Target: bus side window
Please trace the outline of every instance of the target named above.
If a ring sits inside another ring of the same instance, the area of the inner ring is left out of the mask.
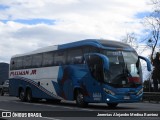
[[[42,54],[35,54],[34,56],[33,54],[32,63],[32,67],[34,68],[35,67],[36,68],[41,67],[42,63]]]
[[[48,53],[44,53],[43,56],[43,64],[42,62],[43,67],[53,66],[54,62],[54,53],[52,52],[46,52]]]
[[[22,64],[23,58],[21,57],[17,58],[16,59],[15,69],[22,69]]]
[[[82,49],[80,48],[78,49],[72,49],[68,51],[68,56],[67,60],[68,62],[66,63],[71,64],[82,64],[83,60]]]
[[[23,65],[24,69],[31,68],[32,66],[31,67],[32,63],[32,56],[28,55],[30,56],[25,56],[23,59]]]
[[[97,47],[91,46],[89,47],[90,53],[99,53],[100,51]]]
[[[83,54],[91,53],[90,52],[89,46],[84,46],[83,49]]]
[[[10,62],[10,70],[14,70],[16,68],[16,64],[14,63],[16,63],[16,59],[14,58],[12,58]]]
[[[92,53],[99,53],[101,51],[99,49],[93,46],[84,46],[83,49],[83,54]]]
[[[98,56],[94,55],[90,56],[87,56],[86,58],[89,70],[93,78],[95,78],[97,81],[102,82],[104,80],[103,73],[103,63],[102,59]]]
[[[55,53],[54,60],[54,64],[55,66],[64,65],[66,62],[65,57],[66,59],[66,55],[64,51],[59,51]]]

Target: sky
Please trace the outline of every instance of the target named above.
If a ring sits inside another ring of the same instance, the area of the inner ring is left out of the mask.
[[[107,39],[119,41],[128,33],[134,32],[141,39],[145,36],[144,27],[142,23],[142,19],[152,11],[151,7],[148,0],[0,0],[0,62],[5,62],[9,63],[11,56],[22,53],[29,52],[38,48],[54,45],[66,43],[86,39]]]

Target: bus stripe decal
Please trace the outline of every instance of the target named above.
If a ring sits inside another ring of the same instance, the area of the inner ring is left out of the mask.
[[[55,98],[62,99],[62,98],[53,94],[49,91],[43,87],[42,86],[38,86],[37,83],[32,80],[26,78],[20,77],[16,77],[17,79],[25,81],[33,85],[42,91],[50,96]]]

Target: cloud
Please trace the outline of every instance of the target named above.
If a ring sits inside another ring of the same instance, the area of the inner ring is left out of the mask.
[[[39,48],[52,45],[62,44],[67,42],[68,41],[74,41],[84,39],[91,38],[91,36],[81,33],[73,33],[65,31],[58,30],[53,27],[55,26],[52,26],[44,24],[32,25],[32,26],[24,24],[13,22],[10,21],[5,24],[4,23],[0,23],[0,28],[4,29],[2,30],[4,31],[0,31],[1,40],[0,41],[0,55],[1,53],[0,61],[3,62],[9,62],[10,57],[16,54],[18,54],[28,52],[36,49]]]
[[[1,38],[0,45],[0,55],[1,53],[0,61],[4,61],[8,62],[10,57],[15,54],[31,51],[40,47],[56,44],[60,44],[73,41],[90,38],[100,38],[118,40],[128,32],[134,32],[139,35],[141,35],[143,31],[143,27],[141,23],[139,13],[146,13],[151,11],[150,7],[146,3],[147,0],[138,0],[134,1],[128,0],[84,0],[40,0],[36,1],[32,0],[13,0],[15,1],[7,0],[1,0],[0,6],[8,6],[0,9],[0,34]]]
[[[11,21],[24,24],[32,25],[37,24],[44,24],[53,25],[55,21],[56,20],[48,19],[41,19],[37,18],[39,19],[19,19],[13,20]],[[12,20],[2,20],[1,21],[1,22],[6,23],[10,21]]]

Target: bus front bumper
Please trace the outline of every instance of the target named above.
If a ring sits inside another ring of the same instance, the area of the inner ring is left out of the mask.
[[[142,100],[142,98],[143,94],[137,95],[113,95],[107,94],[104,100],[106,104],[107,103],[127,103],[138,102]]]

